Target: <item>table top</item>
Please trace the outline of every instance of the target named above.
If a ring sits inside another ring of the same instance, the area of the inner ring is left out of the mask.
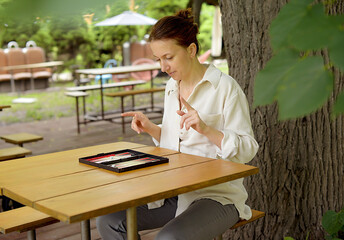
[[[118,143],[107,144],[72,150],[32,157],[27,158],[23,161],[13,160],[8,162],[0,163],[0,185],[3,194],[13,199],[50,215],[62,221],[71,223],[80,221],[147,203],[153,201],[174,196],[183,193],[258,173],[258,168],[233,162],[180,153],[172,150],[126,142],[116,142]],[[121,173],[113,172],[79,163],[78,158],[95,154],[131,148],[142,152],[170,158],[168,163]]]
[[[108,68],[104,68],[84,69],[80,69],[76,70],[76,73],[89,75],[89,74],[93,75],[110,74],[121,74],[134,72],[149,71],[156,70],[160,70],[161,68],[159,64],[158,63],[156,64],[147,64],[137,65],[123,66]]]
[[[63,61],[52,61],[50,62],[33,63],[31,64],[17,65],[2,67],[0,69],[3,70],[9,71],[9,70],[26,69],[40,68],[49,67],[53,67],[63,65]]]
[[[146,83],[146,81],[142,80],[134,80],[132,81],[125,81],[112,83],[108,83],[102,84],[102,86],[99,84],[91,85],[81,86],[69,87],[65,89],[68,91],[84,91],[97,90],[103,88],[112,88],[128,86],[132,86]]]
[[[0,111],[1,111],[6,108],[10,108],[12,106],[8,105],[0,105]]]

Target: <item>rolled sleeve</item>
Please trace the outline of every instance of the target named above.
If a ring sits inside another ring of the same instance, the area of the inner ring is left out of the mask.
[[[244,163],[251,161],[256,154],[259,148],[258,144],[252,136],[241,136],[234,132],[230,130],[223,130],[222,132],[224,136],[221,143],[221,149],[216,146],[216,151],[218,156],[223,159],[227,159],[235,162]]]
[[[249,112],[248,104],[245,96],[242,91],[239,90],[228,102],[229,104],[226,106],[224,114],[224,129],[220,131],[222,132],[224,136],[221,142],[221,149],[217,147],[217,155],[223,159],[231,160],[232,161],[242,163],[246,163],[252,160],[258,150],[258,144],[254,138]]]
[[[160,147],[160,142],[156,140],[156,139],[152,137],[153,143],[158,147]],[[160,124],[157,126],[161,128],[162,126],[162,124]]]

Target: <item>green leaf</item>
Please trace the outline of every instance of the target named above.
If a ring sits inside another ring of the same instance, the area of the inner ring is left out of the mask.
[[[342,91],[337,97],[336,101],[333,108],[333,115],[336,116],[337,116],[344,113],[344,91]],[[340,216],[342,216],[342,223],[344,226],[344,213]]]
[[[327,100],[333,89],[333,81],[331,77],[324,67],[322,57],[318,56],[314,57],[309,57],[300,61],[291,69],[287,73],[283,80],[283,83],[279,85],[277,96],[279,107],[279,118],[284,120],[285,119],[300,117],[310,113],[321,107]]]
[[[284,237],[284,240],[294,240],[294,238],[290,237]]]
[[[258,73],[255,81],[254,90],[254,106],[261,106],[265,105],[270,104],[275,100],[278,86],[281,83],[284,76],[292,67],[298,60],[298,54],[290,50],[285,49],[280,52],[271,58],[267,64],[266,64],[265,68]]]
[[[288,45],[287,41],[290,33],[302,20],[307,13],[307,7],[314,1],[310,0],[292,0],[283,7],[276,18],[272,22],[270,27],[270,31],[271,41],[272,47],[275,52],[284,47]]]
[[[340,230],[342,226],[340,222],[339,223],[338,215],[335,211],[331,210],[328,210],[323,216],[322,221],[322,225],[326,232],[333,236],[335,234]]]
[[[339,68],[343,73],[344,71],[344,31],[340,31],[342,32],[337,32],[333,37],[333,39],[329,46],[329,50],[330,58],[335,66]]]
[[[312,50],[316,50],[327,47],[332,40],[334,36],[339,30],[340,25],[337,24],[336,18],[325,15],[324,8],[322,4],[318,4],[306,9],[306,13],[295,26],[290,32],[288,38],[289,44],[295,47],[301,51]]]

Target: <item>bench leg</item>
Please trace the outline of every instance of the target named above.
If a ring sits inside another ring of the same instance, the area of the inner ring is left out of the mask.
[[[80,126],[79,111],[79,106],[78,97],[76,97],[76,112],[77,126],[77,131],[79,135],[80,133]]]
[[[36,240],[36,233],[34,229],[33,230],[29,230],[27,233],[27,239],[30,240]]]
[[[151,110],[153,113],[154,109],[154,96],[152,91],[151,96]]]
[[[90,220],[83,220],[85,221],[81,221],[81,239],[84,240],[89,240],[91,239],[90,226]]]
[[[85,115],[86,117],[86,101],[84,96],[83,98],[83,114],[84,118],[83,121],[86,126]]]
[[[124,113],[124,98],[125,97],[121,96],[121,113]],[[121,118],[122,122],[122,133],[125,134],[125,121],[124,117],[121,117],[122,119]]]

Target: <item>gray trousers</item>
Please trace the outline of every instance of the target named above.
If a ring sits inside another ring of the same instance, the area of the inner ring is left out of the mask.
[[[167,199],[162,207],[154,209],[148,209],[147,205],[137,207],[137,215],[138,231],[158,228],[163,227],[156,237],[155,240],[210,240],[223,233],[232,226],[239,220],[239,215],[237,210],[233,204],[223,205],[213,200],[207,199],[198,200],[193,203],[179,216],[175,217],[177,206],[177,197]],[[123,240],[127,239],[126,228],[126,210],[98,217],[96,221],[98,231],[104,240]]]

